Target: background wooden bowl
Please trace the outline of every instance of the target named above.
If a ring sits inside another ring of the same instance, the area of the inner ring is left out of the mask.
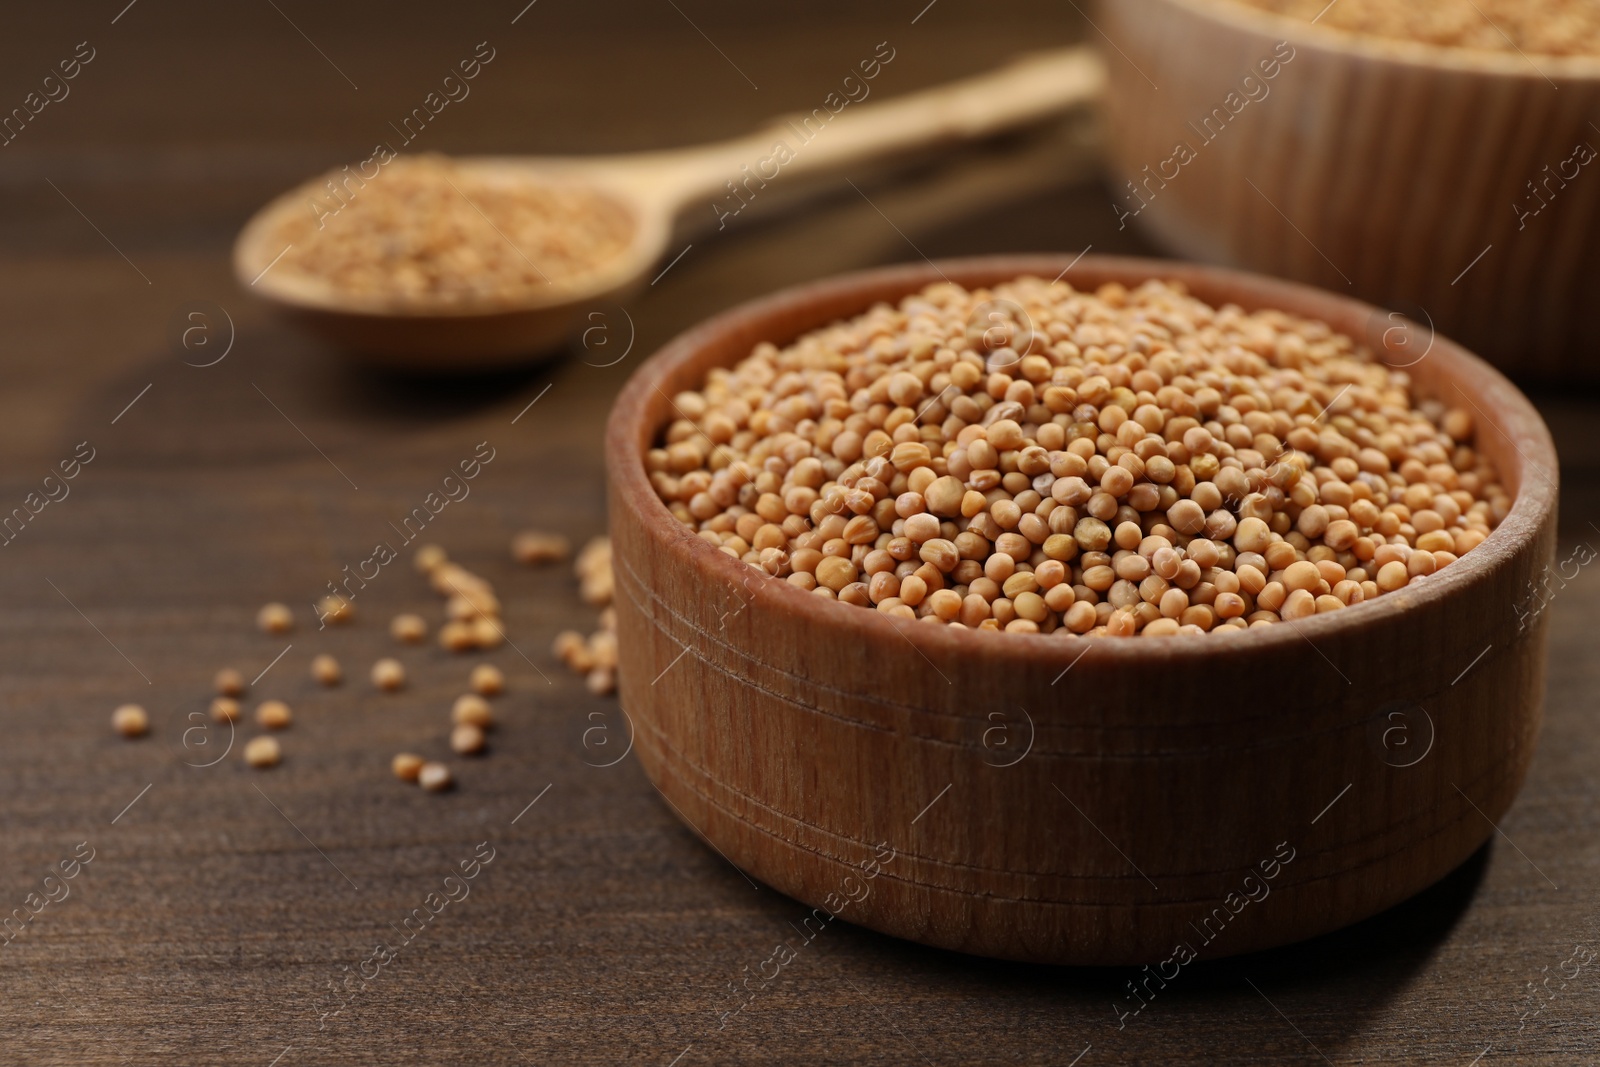
[[[946,277],[971,288],[1026,274],[1054,278],[1070,261],[1055,256],[964,260],[872,271],[807,285],[732,310],[677,338],[634,374],[615,406],[606,431],[623,700],[644,770],[682,819],[738,867],[827,914],[927,944],[997,957],[1084,965],[1169,961],[1178,942],[1209,958],[1308,938],[1380,911],[1436,881],[1481,845],[1518,790],[1539,732],[1546,622],[1520,607],[1550,559],[1555,539],[1556,457],[1539,415],[1500,374],[1442,337],[1412,372],[1418,391],[1479,412],[1479,446],[1493,458],[1516,501],[1510,515],[1481,546],[1425,582],[1340,612],[1236,635],[1093,641],[915,625],[808,594],[720,553],[674,520],[648,484],[641,457],[675,415],[670,397],[766,341],[777,343]],[[1076,287],[1171,277],[1210,302],[1280,308],[1360,333],[1372,308],[1294,284],[1193,265],[1089,257],[1064,275]]]
[[[1106,51],[1110,83],[1107,125],[1116,196],[1137,223],[1179,255],[1302,280],[1405,311],[1520,377],[1600,379],[1600,320],[1591,311],[1600,301],[1600,161],[1566,165],[1579,142],[1600,148],[1600,57],[1561,58],[1473,52],[1360,36],[1222,0],[1116,0],[1100,4],[1096,20],[1115,47]],[[1294,56],[1266,81],[1258,65],[1286,40]],[[1180,143],[1196,156],[1184,165],[1171,162]],[[1254,73],[1259,97],[1252,103],[1241,86]],[[1541,202],[1530,189],[1557,174]],[[1201,129],[1204,117],[1221,108],[1212,130]],[[1542,210],[1523,219],[1517,211],[1543,204]],[[1232,91],[1237,115],[1224,103]]]

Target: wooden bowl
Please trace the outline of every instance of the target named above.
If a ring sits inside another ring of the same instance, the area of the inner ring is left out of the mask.
[[[1465,343],[1506,371],[1525,377],[1600,379],[1600,320],[1591,311],[1600,301],[1600,161],[1569,163],[1579,143],[1600,150],[1600,57],[1553,57],[1477,52],[1357,35],[1224,0],[1113,0],[1100,5],[1096,20],[1117,49],[1108,51],[1108,131],[1117,213],[1180,255],[1306,281],[1398,309]],[[1257,64],[1272,60],[1279,41],[1294,55],[1268,81]],[[1192,150],[1194,159],[1175,163],[1180,144]]]
[[[1424,582],[1345,610],[1231,636],[1093,640],[916,625],[800,591],[716,550],[674,519],[649,485],[642,458],[674,416],[671,397],[765,341],[779,343],[942,278],[975,288],[1026,274],[1054,278],[1070,260],[1044,255],[963,260],[869,271],[802,286],[735,308],[678,337],[638,370],[619,397],[606,430],[622,704],[634,723],[641,766],[681,818],[737,867],[828,915],[930,945],[1001,958],[1079,964],[1166,962],[1181,943],[1207,958],[1286,944],[1351,923],[1407,898],[1442,877],[1484,843],[1524,779],[1540,724],[1547,634],[1531,594],[1555,544],[1556,455],[1538,413],[1499,373],[1444,338],[1411,370],[1417,390],[1480,413],[1479,446],[1492,457],[1515,500],[1509,516],[1479,547]],[[1181,263],[1087,257],[1064,275],[1077,288],[1175,278],[1207,302],[1281,308],[1359,334],[1372,308],[1300,285]]]

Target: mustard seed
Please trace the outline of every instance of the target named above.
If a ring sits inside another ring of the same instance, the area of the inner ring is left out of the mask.
[[[444,561],[427,573],[430,586],[437,594],[448,597],[457,593],[464,589],[479,588],[488,588],[485,581],[454,562]]]
[[[583,578],[580,584],[580,597],[587,604],[594,606],[602,606],[610,603],[614,594],[614,577],[609,561],[602,567],[598,567]]]
[[[406,674],[404,666],[398,660],[391,658],[383,658],[374,663],[370,673],[372,684],[382,692],[396,692],[406,685]]]
[[[214,689],[219,696],[236,698],[243,695],[245,691],[245,683],[241,673],[234,668],[223,668],[216,673],[214,680]]]
[[[149,721],[147,713],[142,706],[135,704],[126,704],[115,708],[112,717],[112,724],[115,731],[127,738],[137,738],[145,735],[149,729]]]
[[[493,724],[493,713],[487,701],[477,694],[464,694],[456,699],[452,707],[452,721],[457,724],[470,724],[483,729],[489,729]]]
[[[342,625],[351,621],[354,617],[355,611],[353,603],[346,597],[338,595],[331,595],[321,598],[317,603],[317,612],[320,620],[337,625]]]
[[[445,623],[439,630],[439,642],[442,648],[458,653],[474,650],[478,646],[473,627],[470,623],[459,620],[452,620]]]
[[[418,771],[417,778],[418,783],[426,790],[430,792],[442,792],[451,788],[453,784],[453,777],[447,765],[434,761],[423,762]]]
[[[1384,564],[1378,571],[1376,579],[1378,588],[1384,592],[1390,592],[1403,587],[1409,583],[1410,577],[1406,563],[1394,561]]]
[[[615,672],[611,668],[595,667],[586,674],[586,685],[589,691],[597,695],[608,695],[615,692],[616,688]]]
[[[1281,617],[1286,620],[1294,620],[1306,617],[1316,612],[1315,597],[1309,592],[1303,589],[1295,589],[1288,593],[1280,610]]]
[[[1284,571],[1283,581],[1286,588],[1292,591],[1301,590],[1314,591],[1322,580],[1316,564],[1301,560],[1290,564]]]
[[[904,495],[912,498],[907,504],[912,507],[924,507],[934,515],[945,518],[952,518],[961,514],[963,500],[967,490],[960,480],[949,475],[945,475],[934,480],[922,494],[909,493]]]
[[[260,736],[249,740],[244,749],[244,758],[247,764],[254,768],[263,769],[275,766],[281,762],[282,754],[280,745],[276,738],[268,736]]]
[[[293,615],[288,606],[274,601],[262,607],[257,614],[257,626],[264,632],[270,634],[283,634],[290,631],[294,624]]]
[[[267,700],[257,706],[255,716],[258,724],[267,729],[276,730],[288,728],[292,721],[292,712],[288,705],[280,700]]]
[[[580,579],[604,566],[610,567],[612,555],[609,537],[599,536],[588,541],[580,551],[574,562],[574,572]],[[698,467],[699,460],[695,462]]]
[[[408,613],[395,616],[391,621],[389,629],[392,637],[403,644],[419,644],[426,639],[428,631],[427,622],[419,615]]]
[[[573,657],[581,651],[587,654],[587,642],[581,634],[572,630],[567,630],[559,633],[552,643],[552,653],[564,663],[571,667]]]
[[[1205,515],[1201,506],[1192,500],[1180,500],[1167,510],[1167,522],[1181,534],[1194,535],[1201,532],[1205,524]]]
[[[614,670],[618,664],[618,648],[615,632],[600,630],[591,635],[588,641],[588,649],[592,660],[596,666]],[[914,579],[908,578],[908,583]]]
[[[832,556],[825,556],[817,565],[815,573],[818,583],[837,593],[847,585],[856,580],[858,571],[855,565],[848,559]]]
[[[478,726],[468,723],[462,723],[452,729],[450,737],[451,748],[459,755],[475,755],[483,753],[486,747],[486,737],[484,731]]]
[[[413,565],[418,572],[429,576],[436,569],[448,562],[448,555],[442,547],[436,544],[425,544],[418,547],[413,558]]]
[[[469,623],[474,646],[479,649],[491,649],[497,647],[505,641],[504,632],[498,621],[494,616],[485,615],[474,619]]]
[[[484,588],[468,587],[449,597],[446,607],[447,618],[469,620],[484,616],[498,616],[501,612],[501,605],[497,597],[490,591]]]
[[[492,664],[484,663],[474,667],[469,676],[469,686],[478,694],[486,697],[500,694],[505,689],[505,679],[503,673]]]
[[[422,757],[411,753],[399,753],[392,758],[391,765],[392,772],[399,780],[413,782],[417,781],[425,762]]]
[[[342,670],[338,662],[331,654],[319,654],[312,659],[310,670],[314,680],[324,686],[331,687],[339,685],[342,680]]]
[[[562,535],[529,530],[520,532],[513,538],[511,550],[513,558],[524,565],[540,565],[565,560],[571,553],[571,542]]]
[[[220,723],[237,721],[241,712],[239,701],[231,697],[219,696],[212,700],[209,711],[212,720]]]

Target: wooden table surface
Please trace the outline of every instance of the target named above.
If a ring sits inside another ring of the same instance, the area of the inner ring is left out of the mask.
[[[940,164],[824,182],[808,200],[782,189],[719,232],[697,217],[682,260],[627,309],[600,309],[607,330],[546,365],[475,381],[417,382],[361,371],[270,317],[231,280],[227,255],[236,228],[267,197],[319,168],[360,157],[482,40],[496,51],[468,97],[440,114],[414,147],[453,152],[576,152],[679,145],[745,131],[767,115],[813,107],[883,40],[896,50],[872,91],[888,95],[990,67],[1021,48],[1097,36],[1071,7],[1025,2],[815,3],[780,12],[722,0],[345,5],[98,0],[7,12],[0,43],[0,107],[9,110],[86,41],[94,59],[0,153],[0,508],[19,506],[75,451],[94,457],[0,552],[0,915],[61,892],[0,950],[0,1063],[547,1063],[1587,1063],[1600,1045],[1600,821],[1597,801],[1600,575],[1586,567],[1554,593],[1546,730],[1528,785],[1488,846],[1429,892],[1358,927],[1273,953],[1195,966],[1119,1030],[1128,972],[1029,967],[956,956],[835,924],[737,1016],[735,989],[807,909],[745,878],[680,824],[628,757],[616,701],[592,696],[547,651],[557,630],[594,623],[566,569],[520,569],[506,554],[511,532],[531,525],[585,538],[604,529],[601,423],[620,383],[654,347],[709,313],[780,286],[853,267],[931,256],[1003,251],[1151,251],[1117,221],[1085,151],[1093,126],[1081,121],[960,152]],[[511,679],[491,756],[457,764],[460,789],[438,797],[396,783],[386,765],[397,750],[443,753],[445,711],[471,663],[430,646],[404,653],[413,683],[401,696],[377,696],[363,680],[395,611],[441,612],[405,557],[359,594],[356,626],[317,633],[306,606],[483,442],[495,458],[427,532],[502,592],[511,646],[489,655]],[[231,664],[296,706],[281,768],[249,771],[218,731],[192,733],[216,669]],[[1535,392],[1563,454],[1562,554],[1600,541],[1600,397],[1566,390]],[[493,859],[409,941],[399,924],[475,854]],[[284,639],[256,633],[253,612],[273,598],[298,606],[302,625]],[[153,736],[128,743],[109,730],[110,709],[128,700],[150,708]],[[351,678],[341,690],[316,690],[307,665],[320,650],[338,655]],[[174,341],[198,300],[214,303],[188,350]],[[93,856],[69,882],[44,880],[73,857]]]

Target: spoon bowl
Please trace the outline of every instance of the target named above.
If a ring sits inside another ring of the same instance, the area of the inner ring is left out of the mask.
[[[284,224],[324,192],[323,177],[313,179],[271,201],[246,224],[233,249],[235,272],[240,281],[294,321],[356,357],[399,369],[428,371],[489,368],[516,362],[559,347],[570,337],[580,307],[626,299],[643,286],[648,269],[660,258],[673,228],[671,215],[641,182],[627,180],[638,172],[609,162],[590,166],[579,160],[467,156],[451,161],[465,177],[486,185],[537,187],[575,186],[612,200],[629,218],[631,233],[623,252],[578,275],[552,274],[547,283],[506,295],[450,303],[409,301],[384,295],[354,295],[339,290],[325,278],[279,266],[278,261],[288,249],[280,235]]]

